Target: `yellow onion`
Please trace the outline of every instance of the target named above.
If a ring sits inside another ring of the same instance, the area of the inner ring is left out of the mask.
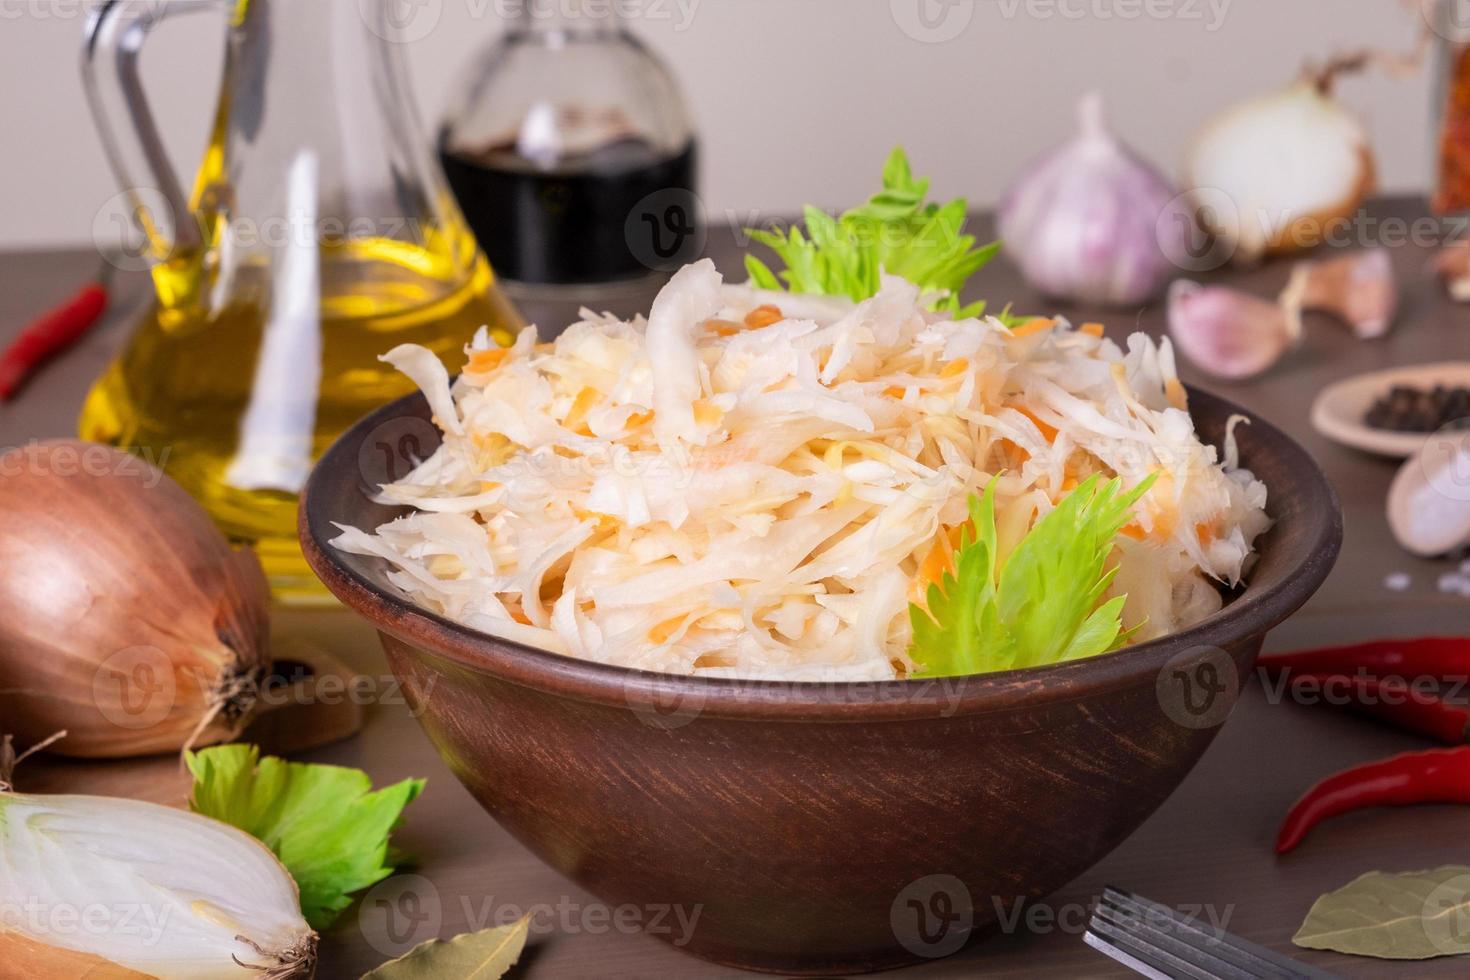
[[[266,666],[269,588],[253,552],[233,550],[199,505],[159,470],[136,457],[104,446],[57,440],[20,447],[0,455],[0,724],[24,741],[34,742],[62,728],[71,734],[56,751],[79,757],[122,757],[176,750],[233,738],[248,722]]]
[[[314,974],[318,938],[301,915],[298,887],[268,847],[241,830],[194,813],[135,800],[77,795],[27,795],[8,791],[11,769],[16,761],[7,735],[0,743],[0,976],[52,980],[86,977],[95,980],[210,980],[216,978],[299,980]]]

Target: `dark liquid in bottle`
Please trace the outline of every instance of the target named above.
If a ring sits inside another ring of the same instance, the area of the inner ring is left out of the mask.
[[[693,203],[697,155],[695,142],[671,157],[639,138],[626,138],[560,161],[554,169],[543,169],[517,153],[514,144],[497,145],[483,150],[440,149],[441,162],[460,205],[497,274],[525,283],[591,283],[639,277],[695,257],[680,255],[695,237],[697,215]]]

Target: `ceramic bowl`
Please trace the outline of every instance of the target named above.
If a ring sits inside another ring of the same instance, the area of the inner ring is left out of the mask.
[[[1250,580],[1218,614],[1185,631],[1110,655],[1057,666],[963,678],[828,684],[750,682],[657,674],[587,662],[496,639],[417,608],[387,582],[382,561],[332,549],[335,522],[370,529],[399,513],[368,498],[406,453],[431,451],[437,439],[423,398],[415,395],[367,417],[339,440],[316,467],[301,507],[301,539],[309,563],[334,594],[374,624],[413,709],[448,766],[494,818],[542,859],[609,905],[676,906],[699,918],[684,950],[722,964],[785,974],[836,974],[879,969],[948,954],[985,932],[1001,908],[1048,894],[1086,870],[1132,833],[1183,780],[1223,723],[1268,631],[1302,605],[1324,581],[1340,548],[1341,520],[1336,495],[1305,450],[1259,418],[1238,430],[1243,462],[1268,484],[1274,528],[1262,538]],[[1191,407],[1202,438],[1218,444],[1230,413],[1250,414],[1223,400],[1196,390]]]

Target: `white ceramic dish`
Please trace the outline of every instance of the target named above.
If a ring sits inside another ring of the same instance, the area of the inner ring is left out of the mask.
[[[1312,425],[1319,433],[1339,443],[1371,453],[1398,458],[1409,458],[1423,446],[1429,434],[1395,432],[1370,427],[1364,421],[1365,414],[1375,401],[1397,384],[1429,389],[1435,385],[1470,387],[1470,362],[1441,362],[1416,366],[1390,369],[1359,375],[1333,384],[1321,391],[1314,402],[1311,415]]]

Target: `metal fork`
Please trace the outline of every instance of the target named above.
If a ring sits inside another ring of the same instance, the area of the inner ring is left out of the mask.
[[[1158,980],[1336,980],[1335,975],[1299,963],[1198,920],[1148,900],[1108,886],[1096,906],[1084,937],[1087,944],[1141,975]]]

